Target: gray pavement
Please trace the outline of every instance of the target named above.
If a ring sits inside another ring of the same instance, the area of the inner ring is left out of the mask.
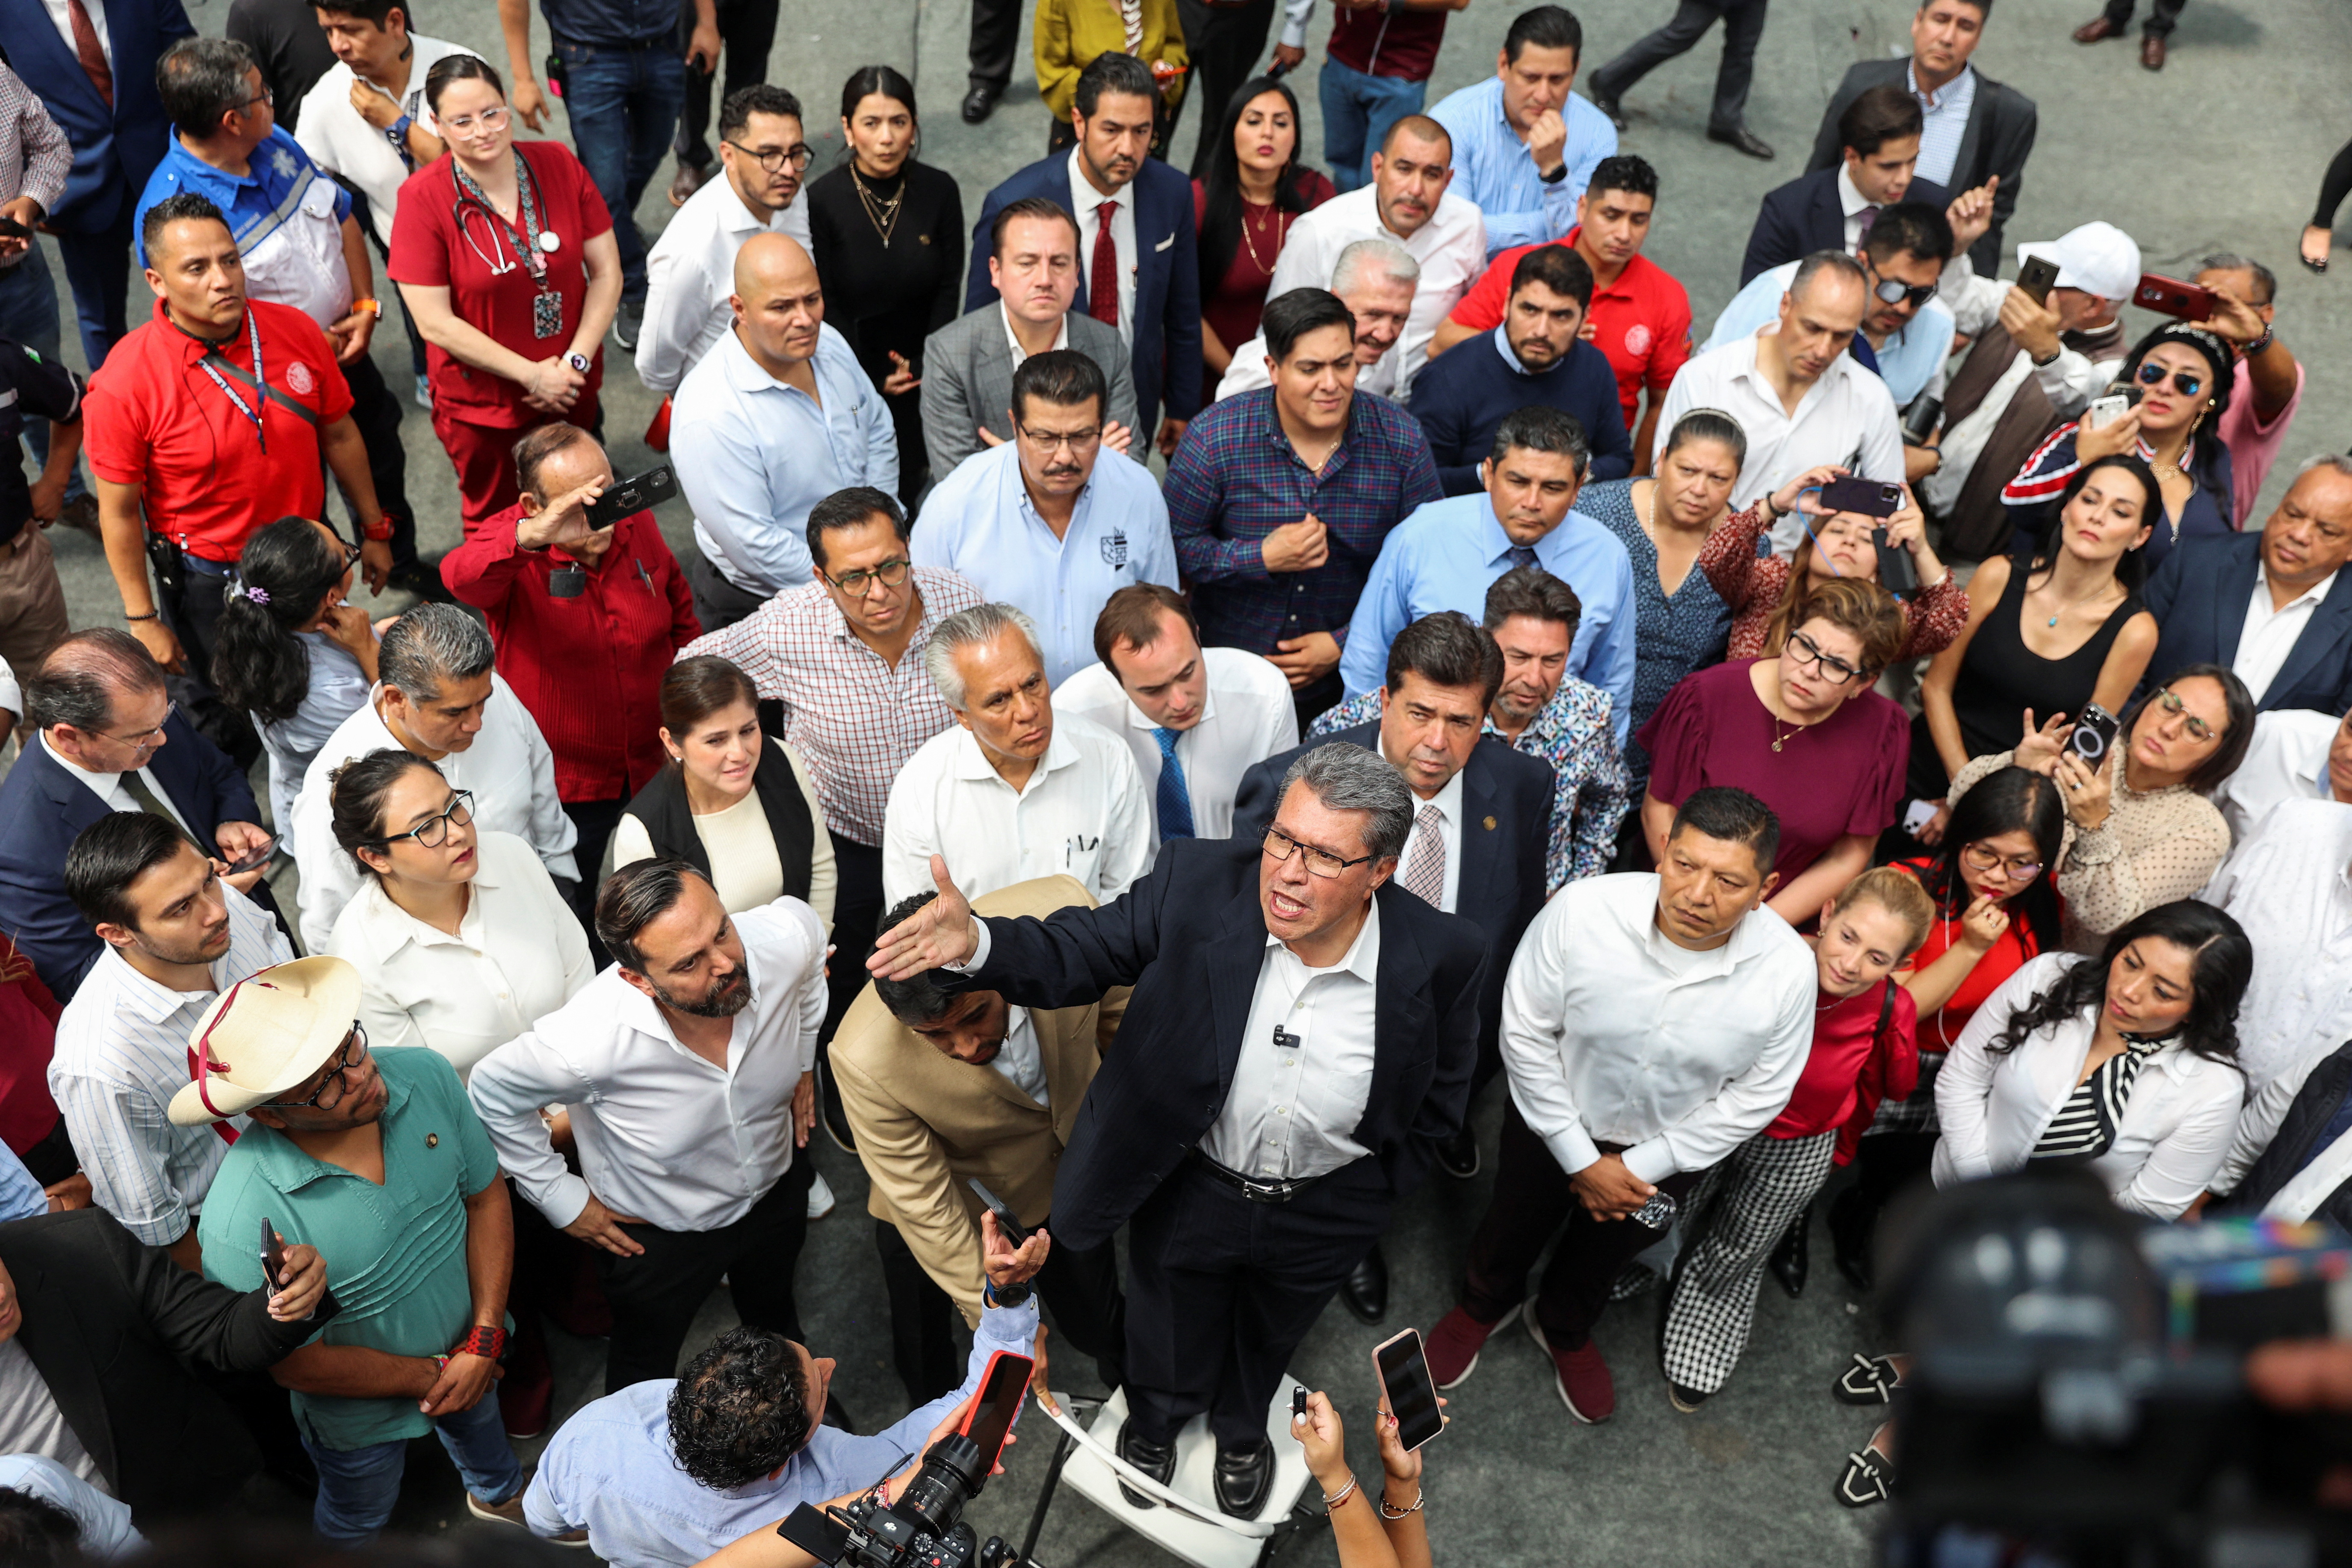
[[[1829,1490],[1843,1453],[1864,1439],[1873,1419],[1832,1401],[1827,1384],[1851,1350],[1885,1348],[1864,1309],[1827,1268],[1826,1236],[1815,1235],[1821,1264],[1808,1295],[1792,1303],[1767,1282],[1749,1352],[1728,1388],[1695,1416],[1673,1412],[1655,1370],[1656,1297],[1615,1308],[1598,1335],[1620,1379],[1620,1415],[1601,1428],[1577,1426],[1559,1404],[1539,1352],[1516,1327],[1503,1331],[1452,1405],[1458,1425],[1429,1450],[1429,1519],[1442,1561],[1611,1563],[1614,1568],[1863,1563],[1870,1520],[1838,1508]],[[2103,216],[2137,237],[2150,268],[2179,273],[2217,247],[2251,252],[2280,273],[2280,332],[2310,367],[2306,400],[2264,505],[2302,455],[2346,446],[2343,409],[2352,374],[2335,356],[2352,320],[2352,258],[2316,279],[2294,265],[2294,247],[2326,161],[2352,128],[2341,89],[2352,16],[2332,0],[2192,0],[2161,76],[2143,72],[2131,42],[2080,49],[2064,35],[2095,9],[2095,0],[2000,0],[1979,65],[2039,100],[2041,138],[2009,239],[2035,240]],[[1848,63],[1905,47],[1909,0],[1779,0],[1762,43],[1749,124],[1782,153],[1761,165],[1702,140],[1716,38],[1634,89],[1623,145],[1657,163],[1665,187],[1649,255],[1685,281],[1704,328],[1730,295],[1759,195],[1798,173],[1822,106]],[[975,129],[959,120],[967,8],[950,0],[786,0],[769,76],[802,95],[823,170],[841,146],[829,110],[850,70],[876,59],[912,68],[926,127],[923,156],[961,179],[968,215],[992,184],[1042,153],[1047,121],[1024,69],[992,121]],[[841,1204],[813,1229],[800,1273],[810,1343],[841,1361],[836,1390],[865,1431],[897,1418],[906,1403],[893,1373],[862,1173],[855,1159],[824,1144],[814,1152]],[[1403,1206],[1389,1249],[1396,1276],[1390,1323],[1372,1331],[1333,1308],[1300,1352],[1294,1370],[1337,1397],[1369,1471],[1370,1348],[1399,1326],[1429,1327],[1448,1306],[1490,1181],[1435,1182]],[[1071,1494],[1055,1504],[1038,1551],[1050,1565],[1173,1563]],[[429,559],[458,541],[455,483],[424,415],[412,407],[404,426],[421,544]],[[1008,1468],[972,1510],[976,1525],[1020,1539],[1051,1447],[1034,1415]],[[1431,100],[1489,70],[1515,0],[1478,0],[1453,20]],[[77,625],[120,624],[120,609],[95,542],[59,530],[57,552]],[[624,472],[651,461],[639,438],[654,405],[616,351],[607,353],[607,436]],[[403,1522],[417,1529],[467,1528],[456,1479],[432,1444],[417,1447]],[[1667,0],[1586,0],[1588,61],[1604,60],[1665,16]],[[421,0],[422,28],[506,63],[489,0]],[[559,1415],[602,1388],[599,1346],[562,1346]],[[1318,16],[1299,82],[1310,154],[1321,146],[1312,78],[1328,23]],[[374,351],[395,386],[408,379],[405,341],[388,322]],[[1334,1562],[1328,1535],[1310,1534],[1283,1550],[1289,1562]],[[649,235],[667,218],[665,166],[638,213]],[[661,519],[675,549],[693,548],[686,508],[674,502]],[[190,0],[199,28],[218,32],[226,0]],[[1477,1114],[1491,1150],[1500,1100],[1490,1089]],[[1069,1357],[1060,1382],[1083,1393],[1091,1380]],[[708,1331],[731,1321],[722,1293],[705,1312]],[[1186,158],[1202,115],[1188,112],[1177,152]],[[134,320],[148,308],[135,278]]]

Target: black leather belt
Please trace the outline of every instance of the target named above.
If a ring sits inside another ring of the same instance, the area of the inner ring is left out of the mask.
[[[1299,1180],[1267,1180],[1247,1176],[1223,1166],[1196,1147],[1190,1152],[1190,1160],[1213,1179],[1237,1191],[1252,1202],[1269,1204],[1286,1203],[1323,1180],[1321,1175]]]

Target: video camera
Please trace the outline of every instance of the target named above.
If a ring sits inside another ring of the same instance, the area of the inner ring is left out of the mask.
[[[969,1435],[952,1432],[932,1445],[919,1471],[894,1504],[884,1506],[876,1496],[863,1497],[845,1509],[824,1511],[803,1503],[778,1526],[779,1534],[824,1563],[866,1568],[1003,1568],[1018,1562],[1018,1553],[998,1536],[978,1544],[973,1529],[961,1519],[965,1506],[982,1490],[992,1464]]]

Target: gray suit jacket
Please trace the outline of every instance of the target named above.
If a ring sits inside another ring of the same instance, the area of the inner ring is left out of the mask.
[[[1948,188],[1954,196],[1984,184],[1991,175],[2000,175],[1991,226],[1969,253],[1979,277],[1997,277],[2005,226],[2015,209],[2025,166],[2038,131],[2038,110],[2034,101],[2013,88],[1990,79],[1979,68],[1976,93]],[[1905,88],[1910,59],[1906,58],[1862,61],[1851,66],[1825,110],[1807,167],[1809,171],[1837,166],[1841,160],[1837,125],[1845,109],[1864,90],[1883,84]]]
[[[1004,440],[1013,436],[1008,414],[1014,365],[1000,302],[994,300],[929,334],[924,349],[920,409],[924,437],[933,474],[940,479],[983,446],[976,431],[982,426]],[[1091,357],[1103,371],[1109,386],[1105,419],[1135,428],[1139,412],[1129,353],[1116,329],[1073,310],[1066,317],[1070,348]],[[1139,460],[1149,451],[1149,432],[1139,432],[1134,450]]]

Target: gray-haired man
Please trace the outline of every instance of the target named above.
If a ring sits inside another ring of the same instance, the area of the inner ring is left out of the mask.
[[[309,952],[323,951],[337,917],[358,890],[359,869],[352,855],[338,845],[331,825],[332,775],[345,762],[380,749],[401,748],[437,764],[454,790],[467,794],[477,830],[512,833],[530,843],[562,886],[577,883],[583,874],[572,853],[578,834],[558,798],[551,752],[535,721],[507,683],[494,672],[492,641],[476,618],[455,605],[425,604],[406,612],[383,633],[379,654],[380,679],[368,698],[321,746],[305,773],[289,830],[300,877],[300,935]]]
[[[1356,324],[1357,391],[1399,397],[1402,355],[1396,349],[1412,306],[1422,270],[1420,264],[1403,246],[1385,238],[1374,237],[1352,241],[1339,253],[1331,276],[1329,289],[1350,310]],[[1268,352],[1263,331],[1233,352],[1231,362],[1216,390],[1219,398],[1271,385]]]
[[[1253,1519],[1265,1507],[1274,1471],[1265,1418],[1292,1352],[1462,1119],[1476,1053],[1483,939],[1474,922],[1440,912],[1391,880],[1414,818],[1414,800],[1396,769],[1363,748],[1335,742],[1302,755],[1288,771],[1269,827],[1254,840],[1171,840],[1152,874],[1105,908],[978,922],[943,859],[929,867],[940,898],[882,936],[868,968],[892,979],[945,968],[1020,1006],[1058,1009],[1134,986],[1118,1048],[1105,1058],[1057,1171],[1052,1213],[1055,1247],[1094,1247],[1131,1221],[1126,1389],[1131,1409],[1118,1445],[1129,1462],[1163,1480],[1173,1473],[1177,1432],[1204,1410],[1216,1443],[1215,1501],[1226,1513]]]
[[[1045,875],[1068,874],[1101,901],[1116,898],[1150,868],[1157,843],[1148,795],[1132,755],[1121,739],[1088,720],[1054,714],[1037,632],[1029,616],[1007,604],[985,604],[947,617],[935,627],[923,653],[926,667],[958,721],[916,751],[892,782],[885,814],[882,868],[885,900],[892,904],[930,888],[930,858],[952,851],[958,874],[971,897]]]

